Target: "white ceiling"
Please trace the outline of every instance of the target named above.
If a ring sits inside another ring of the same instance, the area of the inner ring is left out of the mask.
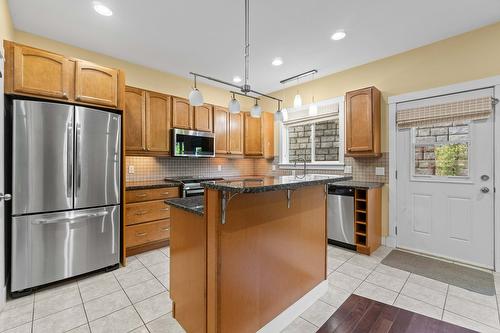
[[[282,88],[279,80],[315,68],[319,70],[318,77],[395,54],[474,29],[500,20],[500,0],[494,0],[257,0],[250,0],[250,82],[253,89],[268,93]],[[101,0],[115,12],[111,17],[101,16],[94,12],[91,0],[8,0],[15,28],[157,69],[187,77],[190,70],[230,81],[234,75],[243,76],[244,0]],[[338,42],[331,41],[329,36],[338,29],[345,29],[348,37]],[[275,56],[281,56],[285,63],[280,67],[272,67],[271,62]]]

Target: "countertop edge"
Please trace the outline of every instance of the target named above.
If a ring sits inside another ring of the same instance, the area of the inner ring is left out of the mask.
[[[202,208],[197,208],[191,207],[193,206],[185,203],[188,202],[193,202],[193,197],[190,197],[186,198],[176,198],[166,199],[164,202],[169,205],[183,210],[200,216],[204,216],[204,202],[201,204]],[[201,205],[196,205],[196,207],[200,206]]]

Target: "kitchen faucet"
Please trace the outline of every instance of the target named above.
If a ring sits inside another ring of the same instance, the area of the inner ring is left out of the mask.
[[[304,158],[300,157],[298,157],[296,161],[294,163],[294,169],[296,168],[297,164],[297,160],[302,160],[303,164],[303,175],[300,177],[295,176],[298,178],[305,178],[306,174],[306,160]]]

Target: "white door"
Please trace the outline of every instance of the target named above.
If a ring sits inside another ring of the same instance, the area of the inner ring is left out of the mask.
[[[406,129],[398,129],[397,137],[397,247],[438,256],[461,262],[492,269],[494,265],[494,219],[493,116],[486,120],[465,121]],[[452,95],[398,105],[398,109],[420,106],[466,98],[471,95],[475,97],[493,96],[493,88],[479,91]]]
[[[5,194],[4,181],[4,120],[5,116],[4,105],[4,87],[3,82],[5,73],[4,70],[4,62],[2,48],[0,48],[0,71],[1,75],[0,80],[0,195]],[[0,202],[0,310],[2,310],[5,304],[6,297],[5,278],[5,253],[4,249],[5,245],[4,225],[5,203],[3,199]],[[1,38],[0,42],[2,42]]]

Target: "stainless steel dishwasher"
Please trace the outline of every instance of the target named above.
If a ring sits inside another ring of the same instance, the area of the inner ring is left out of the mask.
[[[328,224],[327,228],[328,242],[332,244],[355,250],[356,249],[354,237],[354,188],[350,187],[332,185],[328,185],[328,205],[327,216]]]

